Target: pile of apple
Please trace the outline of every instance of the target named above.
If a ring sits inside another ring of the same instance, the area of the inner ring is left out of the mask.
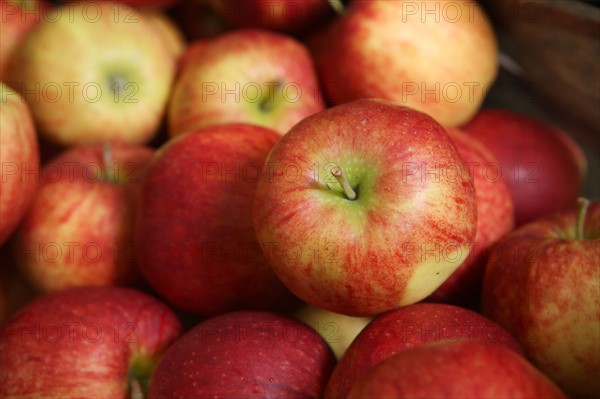
[[[2,36],[0,50],[1,110],[0,289],[0,398],[315,398],[412,397],[433,398],[592,398],[600,392],[600,201],[582,198],[587,161],[578,143],[555,126],[510,110],[485,108],[484,99],[498,78],[498,50],[494,27],[477,1],[304,0],[0,1]]]

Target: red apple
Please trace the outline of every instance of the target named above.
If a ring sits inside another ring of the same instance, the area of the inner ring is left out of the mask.
[[[355,383],[347,399],[366,398],[474,398],[480,399],[513,398],[543,398],[548,399],[555,398],[566,399],[567,397],[556,385],[526,360],[505,347],[476,342],[462,342],[450,343],[446,342],[421,346],[395,355],[377,365]]]
[[[383,98],[399,102],[428,114],[445,126],[457,126],[469,120],[477,112],[496,76],[498,69],[496,38],[492,25],[477,2],[473,0],[457,1],[445,0],[423,1],[398,0],[394,1],[377,0],[373,1],[352,1],[339,18],[333,22],[325,37],[325,43],[316,47],[314,55],[317,68],[326,97],[333,105],[367,97]]]
[[[145,170],[153,154],[153,150],[148,147],[115,143],[111,145],[92,145],[71,147],[44,165],[41,175],[41,182],[30,207],[15,235],[14,246],[17,262],[32,283],[42,291],[47,292],[83,285],[132,284],[138,280],[133,244],[133,228],[136,199]]]
[[[566,133],[554,126],[530,116],[509,110],[497,109],[483,109],[462,129],[485,144],[499,162],[503,176],[509,188],[513,200],[516,226],[522,225],[549,213],[567,209],[574,203],[581,192],[586,172],[586,158],[576,142]]]
[[[334,13],[327,0],[281,0],[277,1],[267,0],[208,0],[217,14],[233,28],[257,28],[283,32],[293,34],[299,34],[308,31],[318,24],[324,21]]]
[[[566,393],[575,398],[595,397],[600,390],[600,381],[597,377],[600,373],[600,283],[600,202],[590,204],[587,214],[584,200],[579,211],[573,209],[546,216],[523,226],[509,234],[492,250],[485,272],[482,299],[483,312],[504,327],[520,341],[527,355],[535,365],[561,386]]]
[[[514,228],[514,213],[512,199],[510,192],[503,178],[499,163],[485,146],[475,138],[456,128],[448,128],[447,130],[464,162],[466,167],[470,170],[474,180],[478,216],[476,233],[472,250],[468,257],[460,266],[428,299],[432,301],[458,304],[468,306],[479,303],[480,299],[481,286],[486,259],[490,247]]]
[[[251,311],[227,313],[208,319],[191,329],[166,351],[158,364],[150,382],[148,398],[203,398],[207,397],[240,398],[279,398],[288,397],[317,398],[321,397],[328,377],[335,363],[335,358],[324,340],[309,327],[300,322],[275,313]]]
[[[522,353],[520,346],[512,336],[497,324],[473,311],[452,305],[431,303],[417,303],[400,309],[388,312],[377,317],[366,327],[361,332],[346,351],[333,371],[326,390],[325,398],[337,398],[346,397],[354,383],[370,369],[379,363],[396,354],[432,342],[474,342],[500,344],[518,353]]]
[[[116,287],[81,287],[44,296],[30,303],[0,328],[0,397],[107,398],[138,397],[130,394],[144,389],[157,361],[165,350],[178,336],[181,330],[180,323],[170,309],[152,297],[137,291]]]
[[[252,226],[251,211],[257,182],[267,155],[280,136],[277,132],[254,125],[244,124],[226,124],[212,127],[181,135],[168,141],[158,152],[143,183],[139,204],[136,226],[137,259],[141,270],[151,286],[171,304],[187,312],[202,316],[211,316],[231,310],[246,309],[282,309],[297,301],[281,283],[272,270],[261,251]]]
[[[0,246],[4,243],[17,227],[21,221],[31,202],[38,185],[40,155],[36,131],[29,108],[21,96],[0,81],[0,118],[2,122],[0,128],[0,185],[1,189],[0,204]]]
[[[309,53],[302,43],[287,35],[268,31],[251,29],[228,32],[218,36],[206,43],[202,51],[196,52],[183,63],[174,85],[168,114],[170,135],[173,136],[200,128],[226,123],[252,123],[275,130],[282,134],[303,118],[325,108],[318,87],[318,82]]]
[[[473,181],[448,134],[434,119],[420,112],[383,100],[363,99],[333,107],[302,120],[280,139],[270,154],[258,185],[253,214],[254,224],[262,249],[274,270],[288,288],[307,303],[335,312],[355,316],[372,315],[416,302],[428,296],[445,281],[469,254],[476,227],[476,207]]]
[[[22,40],[32,27],[36,25],[41,20],[46,17],[46,13],[51,9],[50,4],[45,0],[32,0],[26,1],[4,0],[0,0],[0,24],[2,31],[2,39],[0,42],[0,81],[6,81],[5,71],[8,63],[14,51],[20,44]]]

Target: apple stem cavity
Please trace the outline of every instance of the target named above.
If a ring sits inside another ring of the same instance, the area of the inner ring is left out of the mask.
[[[351,187],[342,169],[338,166],[334,166],[331,170],[331,174],[335,177],[342,187],[345,195],[349,200],[354,200],[357,198],[357,194],[355,190]]]
[[[585,225],[585,221],[590,202],[588,199],[581,197],[577,199],[578,208],[578,212],[576,226],[576,234],[575,238],[578,240],[582,240],[585,239],[585,233],[584,229]]]
[[[273,110],[275,103],[275,94],[281,89],[282,85],[281,81],[277,81],[272,84],[272,89],[268,91],[268,95],[259,102],[259,107],[261,112],[266,113],[270,112]]]

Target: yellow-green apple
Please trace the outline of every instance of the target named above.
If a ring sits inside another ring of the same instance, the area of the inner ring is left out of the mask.
[[[176,61],[173,51],[164,45],[161,33],[142,13],[125,5],[106,2],[83,1],[56,8],[52,18],[45,18],[32,28],[10,60],[7,73],[7,83],[23,95],[30,106],[40,134],[49,140],[64,145],[84,144],[117,140],[134,144],[146,143],[155,135],[164,115],[175,71]]]
[[[492,26],[481,7],[473,0],[458,1],[442,0],[416,2],[407,0],[388,1],[377,0],[373,1],[352,1],[342,15],[330,25],[323,43],[316,47],[313,54],[326,99],[335,104],[367,97],[383,98],[396,101],[429,114],[444,126],[457,126],[467,121],[477,112],[496,77],[498,69],[497,55],[498,51],[495,33]]]
[[[451,276],[426,299],[432,301],[458,304],[465,306],[472,306],[480,302],[481,286],[486,259],[490,247],[514,228],[514,212],[511,194],[502,176],[500,165],[490,151],[480,141],[457,128],[446,128],[449,134],[457,148],[466,166],[473,176],[478,214],[476,233],[472,250],[469,256]]]
[[[567,399],[566,395],[546,376],[525,359],[505,347],[477,342],[446,342],[424,345],[392,356],[371,369],[357,381],[348,395],[347,399],[368,398],[462,398],[493,399],[502,398],[525,399],[534,398],[557,399]]]
[[[600,382],[597,377],[600,373],[600,270],[600,203],[596,202],[589,204],[583,199],[579,208],[556,213],[529,223],[510,233],[492,249],[485,272],[482,296],[482,308],[484,313],[504,327],[520,341],[527,355],[535,365],[556,382],[566,393],[575,398],[595,397],[600,390]]]
[[[29,30],[42,19],[45,17],[45,13],[50,10],[50,4],[45,0],[0,0],[0,24],[2,40],[0,42],[0,81],[5,81],[5,71],[8,61],[15,49],[20,43]]]
[[[135,263],[133,228],[138,191],[145,170],[154,152],[151,148],[139,145],[116,143],[111,145],[94,144],[70,147],[44,165],[41,174],[40,185],[26,214],[15,235],[13,246],[19,266],[32,283],[44,293],[84,285],[135,284],[139,279]]]
[[[20,95],[0,81],[0,117],[1,121],[0,130],[0,187],[1,191],[0,200],[0,245],[2,245],[15,230],[22,219],[30,204],[38,185],[40,162],[39,146],[35,126],[28,106]]]
[[[333,107],[303,119],[278,141],[268,158],[256,192],[253,219],[259,242],[273,269],[287,287],[305,302],[334,312],[355,316],[373,315],[424,299],[443,283],[469,254],[475,234],[477,216],[473,180],[445,129],[428,115],[386,100],[363,99]]]
[[[279,281],[262,253],[253,229],[251,213],[256,186],[266,157],[280,136],[277,132],[251,124],[226,124],[202,129],[170,139],[159,149],[150,166],[143,182],[136,220],[135,236],[137,260],[140,269],[150,285],[171,304],[191,314],[206,317],[232,310],[245,309],[283,309],[296,304],[297,300]]]
[[[587,167],[587,161],[583,152],[579,146],[567,133],[548,123],[531,116],[510,110],[485,108],[481,110],[470,122],[463,126],[463,130],[481,141],[492,153],[500,164],[502,175],[508,186],[513,200],[516,226],[523,225],[549,213],[569,209],[581,193]]]
[[[244,29],[224,33],[206,43],[203,51],[196,53],[183,64],[174,86],[168,113],[170,136],[204,127],[226,123],[252,123],[278,131],[281,135],[303,118],[325,108],[318,86],[318,82],[311,58],[304,45],[292,37],[280,33],[255,29]]]
[[[137,397],[144,391],[156,363],[167,347],[179,336],[181,329],[180,322],[169,308],[161,302],[139,291],[113,286],[103,287],[80,287],[45,295],[33,301],[2,325],[0,332],[0,396],[4,398],[114,398]]]
[[[370,317],[355,317],[333,312],[308,304],[306,304],[293,313],[293,316],[310,326],[322,336],[331,348],[336,358],[340,359],[341,357],[356,337],[369,323],[374,318]]]
[[[148,399],[171,398],[203,398],[207,397],[240,398],[281,398],[285,397],[314,398],[321,397],[329,375],[335,363],[335,358],[324,340],[311,328],[300,322],[277,313],[254,311],[241,311],[227,313],[210,318],[195,326],[173,344],[164,354],[158,363],[150,381]]]
[[[294,34],[300,34],[309,31],[315,26],[324,21],[334,13],[327,0],[281,0],[277,1],[267,0],[209,0],[209,3],[221,18],[234,28],[258,28]]]
[[[155,29],[159,32],[164,44],[168,50],[172,53],[172,57],[177,60],[185,51],[187,44],[182,32],[173,20],[166,14],[162,12],[153,10],[140,10],[141,14],[154,25]]]
[[[516,340],[505,330],[489,319],[473,311],[453,305],[432,303],[418,303],[380,315],[365,327],[352,343],[336,366],[327,385],[325,398],[338,398],[347,397],[352,385],[370,369],[391,356],[431,342],[478,342],[502,345],[522,355],[522,350]]]

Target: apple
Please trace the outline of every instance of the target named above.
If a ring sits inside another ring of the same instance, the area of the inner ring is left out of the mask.
[[[322,336],[331,348],[337,360],[339,360],[356,337],[371,321],[374,317],[355,317],[333,312],[307,304],[306,304],[293,313],[294,317],[310,326]]]
[[[209,3],[221,18],[234,28],[256,28],[277,31],[292,34],[299,34],[309,31],[317,25],[323,22],[334,13],[327,0],[282,0],[278,1],[266,0],[209,0]]]
[[[89,1],[63,5],[55,9],[52,18],[45,18],[31,30],[12,57],[7,70],[7,83],[24,96],[30,106],[40,135],[52,142],[67,146],[119,140],[132,144],[147,143],[156,133],[164,115],[175,71],[176,61],[173,51],[165,46],[162,35],[142,13],[122,4]]]
[[[425,345],[399,353],[385,360],[370,370],[356,382],[349,394],[347,399],[366,398],[475,398],[479,399],[490,398],[544,398],[548,399],[555,398],[567,399],[566,395],[550,380],[525,359],[505,347],[477,342],[462,342],[450,343],[446,342]]]
[[[154,151],[149,147],[119,143],[104,145],[97,144],[70,147],[45,165],[41,173],[40,185],[29,209],[15,234],[14,249],[18,265],[34,286],[43,292],[48,292],[83,285],[136,284],[139,279],[135,263],[133,228],[138,192],[142,178]]]
[[[150,166],[143,182],[138,204],[135,235],[137,259],[141,271],[151,286],[170,304],[190,314],[206,317],[233,310],[246,309],[273,309],[282,310],[295,305],[299,302],[280,282],[263,255],[253,228],[251,214],[254,195],[263,164],[269,152],[280,136],[276,131],[249,124],[225,124],[202,129],[170,139],[159,149]]]
[[[45,295],[31,302],[2,326],[0,332],[0,397],[106,398],[137,397],[129,393],[143,391],[158,359],[170,344],[179,336],[181,329],[180,323],[172,311],[160,301],[141,292],[120,287],[109,286],[105,287],[80,287]]]
[[[429,295],[444,282],[469,254],[475,234],[477,216],[473,180],[445,129],[426,114],[385,100],[363,99],[333,107],[303,119],[278,141],[269,156],[258,184],[253,211],[254,226],[263,252],[281,281],[295,294],[307,303],[338,313],[354,316],[373,315],[419,301]]]
[[[583,152],[577,143],[565,132],[550,124],[528,115],[512,110],[491,108],[482,110],[470,121],[462,129],[479,140],[489,149],[498,161],[502,170],[502,175],[508,186],[513,200],[516,226],[520,226],[547,214],[567,209],[574,204],[582,189],[587,167],[587,161]]]
[[[99,3],[116,3],[138,8],[142,11],[148,10],[157,11],[162,11],[179,3],[179,0],[63,0],[63,2],[70,3],[80,3],[83,1],[93,1]]]
[[[239,311],[226,313],[210,318],[195,326],[179,339],[166,351],[157,365],[149,384],[148,398],[198,398],[213,397],[236,398],[275,398],[292,397],[315,398],[321,397],[328,377],[335,363],[335,359],[330,349],[322,338],[309,327],[298,321],[276,313],[255,311]]]
[[[322,44],[315,47],[313,54],[326,99],[334,105],[362,98],[374,97],[397,101],[428,114],[444,126],[458,126],[472,118],[481,105],[498,72],[498,48],[494,30],[480,5],[475,0],[459,1],[442,0],[417,2],[408,0],[386,1],[351,1],[339,18],[333,21]]]
[[[483,312],[504,327],[518,339],[532,362],[574,398],[595,397],[600,390],[600,383],[597,377],[600,371],[600,279],[600,203],[582,200],[579,208],[555,213],[524,225],[506,236],[491,252],[484,276],[482,299]]]
[[[13,53],[30,29],[41,20],[50,9],[50,4],[44,0],[30,0],[24,1],[4,0],[0,0],[0,24],[2,31],[2,39],[0,42],[0,81],[4,81],[7,64]]]
[[[0,81],[0,118],[2,122],[0,126],[0,185],[1,189],[0,204],[0,246],[6,241],[21,221],[31,202],[38,185],[40,154],[36,131],[29,108],[20,95]]]
[[[447,280],[426,299],[429,301],[451,303],[467,306],[479,305],[482,280],[487,255],[491,246],[514,228],[514,212],[511,194],[503,177],[499,163],[488,149],[480,141],[457,128],[446,128],[449,134],[473,177],[475,189],[478,216],[476,233],[472,250],[469,256]]]
[[[516,340],[505,330],[487,318],[471,310],[453,305],[421,302],[379,315],[368,325],[361,332],[350,345],[336,366],[327,385],[325,398],[337,398],[346,397],[353,384],[371,368],[395,354],[432,342],[478,342],[502,345],[522,355],[522,350]]]
[[[324,109],[325,105],[318,89],[319,85],[310,55],[302,43],[284,34],[262,30],[248,29],[223,33],[205,44],[203,51],[197,52],[184,63],[175,82],[168,112],[169,134],[173,136],[205,127],[226,123],[251,123],[275,130],[282,134],[303,118]]]
[[[177,60],[184,52],[187,46],[183,33],[173,20],[163,12],[150,9],[151,10],[141,10],[141,14],[150,22],[154,25],[155,29],[159,32],[164,44],[168,50],[172,53],[171,57]]]

